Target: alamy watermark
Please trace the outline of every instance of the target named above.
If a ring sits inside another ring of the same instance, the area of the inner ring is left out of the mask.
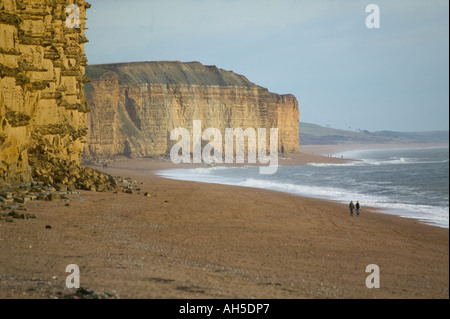
[[[247,157],[248,163],[255,164],[257,161],[257,156],[260,164],[270,164],[267,166],[260,166],[259,170],[261,174],[275,174],[278,168],[278,128],[271,128],[269,140],[269,155],[267,155],[266,144],[267,146],[266,132],[266,128],[247,128],[243,131],[242,128],[225,128],[225,137],[224,144],[221,131],[216,128],[208,128],[202,132],[201,127],[201,120],[193,120],[192,145],[192,162],[191,159],[191,133],[185,128],[175,128],[170,134],[170,140],[179,141],[171,147],[170,156],[173,163],[202,163],[202,161],[207,164],[218,163],[232,164],[236,159],[236,163],[245,163],[245,138],[247,138]],[[202,141],[208,141],[208,143],[202,149]],[[226,147],[223,153],[223,143]],[[236,139],[236,145],[233,144]]]
[[[365,21],[366,27],[370,29],[375,28],[377,29],[380,28],[380,9],[378,5],[374,4],[370,4],[366,6],[366,12],[371,14],[367,16]]]
[[[370,274],[366,279],[366,287],[370,289],[375,288],[380,288],[380,270],[378,265],[374,264],[368,264],[366,268],[365,272]]]
[[[80,28],[80,11],[79,7],[75,4],[70,4],[66,7],[65,11],[67,15],[65,23],[67,28]]]
[[[69,264],[66,268],[66,272],[71,274],[66,277],[66,287],[70,289],[75,288],[80,288],[80,270],[77,264]]]

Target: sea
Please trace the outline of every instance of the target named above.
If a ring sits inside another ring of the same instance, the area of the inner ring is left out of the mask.
[[[241,186],[266,189],[305,196],[326,199],[346,203],[359,201],[364,213],[364,207],[376,208],[380,212],[418,220],[424,223],[449,229],[449,148],[426,148],[357,150],[338,153],[331,155],[337,157],[342,157],[356,160],[341,164],[331,164],[313,163],[304,165],[278,166],[276,174],[264,175],[259,173],[259,168],[254,166],[245,166],[237,167],[225,166],[185,169],[174,169],[158,171],[158,175],[172,179]]]

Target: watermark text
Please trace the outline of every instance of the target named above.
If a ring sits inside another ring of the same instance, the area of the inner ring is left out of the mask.
[[[170,156],[173,163],[191,163],[200,163],[205,162],[206,164],[221,163],[232,164],[236,159],[236,163],[244,163],[245,159],[245,138],[247,138],[247,157],[248,163],[255,164],[257,161],[257,156],[260,164],[270,164],[267,166],[260,166],[260,174],[272,174],[276,173],[278,166],[278,128],[271,128],[269,140],[269,155],[267,155],[266,144],[267,146],[266,131],[265,127],[256,129],[252,128],[247,128],[243,131],[241,127],[236,129],[228,128],[225,129],[225,138],[224,142],[221,131],[216,128],[207,128],[202,133],[200,120],[193,120],[192,145],[192,160],[191,157],[191,133],[185,128],[176,128],[170,132],[170,140],[179,141],[171,147]],[[208,141],[208,143],[202,148],[202,141]],[[225,152],[223,152],[223,143],[225,146]],[[236,145],[233,143],[236,139]]]

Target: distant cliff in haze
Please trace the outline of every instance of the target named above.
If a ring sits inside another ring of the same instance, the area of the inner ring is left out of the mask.
[[[322,145],[345,144],[355,143],[362,144],[400,143],[449,143],[449,131],[408,132],[388,131],[383,131],[371,132],[359,129],[355,131],[338,129],[322,126],[315,124],[300,122],[299,132],[300,144],[305,145]]]

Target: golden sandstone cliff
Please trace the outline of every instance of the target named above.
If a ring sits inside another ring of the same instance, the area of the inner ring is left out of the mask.
[[[83,0],[0,0],[0,185],[29,182],[33,178],[49,183],[58,182],[69,183],[67,170],[77,168],[81,161],[81,156],[87,131],[86,121],[89,108],[84,95],[84,83],[88,80],[84,75],[87,61],[84,51],[84,44],[87,40],[84,35],[85,27],[85,12],[90,5]],[[79,12],[79,21],[75,21],[75,7]],[[68,5],[73,9],[66,12]],[[66,24],[69,17],[71,22]]]
[[[95,190],[116,189],[118,184],[110,176],[81,167],[82,154],[87,160],[111,158],[122,155],[133,157],[167,154],[175,141],[170,141],[170,132],[179,126],[192,131],[193,120],[202,120],[202,129],[213,127],[223,132],[225,128],[279,128],[279,152],[285,153],[298,151],[299,145],[298,129],[299,113],[297,101],[293,95],[278,95],[252,83],[243,76],[211,66],[205,66],[197,62],[146,62],[88,66],[84,50],[85,13],[90,4],[82,0],[0,0],[0,190],[39,181],[47,185],[65,185],[69,187]],[[78,9],[79,25],[70,17]]]
[[[193,120],[202,120],[202,130],[211,127],[219,129],[223,135],[225,128],[255,128],[266,128],[268,141],[269,128],[278,128],[279,141],[278,151],[282,153],[295,152],[299,150],[299,110],[296,98],[292,95],[278,95],[252,83],[243,76],[211,66],[205,66],[198,62],[185,63],[175,62],[144,62],[109,64],[88,66],[85,73],[92,79],[85,87],[87,100],[92,110],[88,120],[89,129],[83,157],[90,160],[110,158],[119,155],[130,157],[138,157],[167,154],[175,141],[170,141],[170,132],[177,127],[187,128],[192,134]]]

